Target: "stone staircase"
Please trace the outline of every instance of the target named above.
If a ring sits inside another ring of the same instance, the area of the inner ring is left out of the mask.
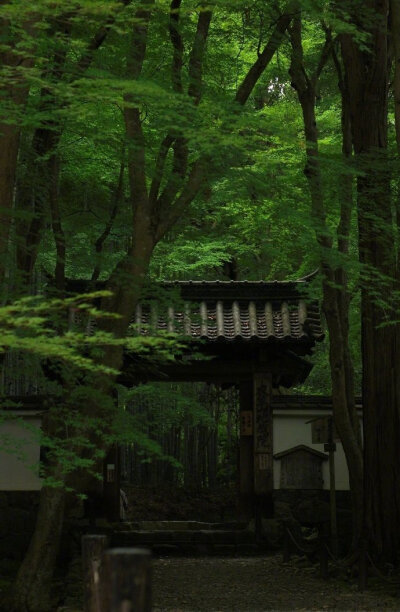
[[[193,521],[141,521],[133,523],[121,523],[118,529],[114,529],[110,537],[110,546],[123,547],[138,547],[142,546],[150,548],[155,555],[185,555],[189,556],[196,555],[218,555],[237,556],[261,554],[266,552],[266,546],[256,542],[254,532],[247,529],[247,524],[238,522],[222,523],[209,523]]]

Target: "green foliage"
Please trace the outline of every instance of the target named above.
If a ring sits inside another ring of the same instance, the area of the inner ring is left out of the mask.
[[[99,291],[64,299],[39,296],[23,298],[12,304],[0,308],[0,349],[3,354],[30,355],[35,366],[30,374],[36,385],[40,386],[41,395],[46,396],[44,421],[51,423],[51,427],[39,429],[12,412],[22,406],[6,398],[1,403],[0,424],[16,423],[25,432],[18,441],[12,433],[2,432],[0,439],[1,450],[15,454],[19,459],[27,461],[23,450],[26,443],[34,441],[46,450],[46,464],[40,469],[44,484],[48,486],[66,486],[69,476],[80,470],[84,470],[99,478],[98,466],[107,446],[116,441],[138,442],[146,448],[157,452],[158,448],[138,427],[132,427],[132,420],[127,412],[116,408],[111,398],[95,381],[104,376],[116,376],[119,370],[103,365],[101,355],[106,347],[123,347],[127,353],[155,363],[174,359],[186,345],[173,334],[144,337],[133,335],[121,340],[109,333],[98,331],[89,334],[80,329],[88,320],[115,316],[98,310],[92,303],[102,297],[110,296],[109,292]],[[95,406],[103,412],[101,420],[89,411],[87,406]],[[57,476],[46,468],[49,463],[57,466]],[[9,375],[21,376],[22,372],[5,372]],[[75,315],[76,323],[71,322],[71,311]],[[38,465],[28,466],[36,471]],[[19,360],[19,368],[25,362]],[[43,376],[42,367],[47,375]]]
[[[34,147],[39,129],[61,134],[55,149],[59,164],[59,205],[66,250],[66,277],[90,279],[97,264],[102,279],[107,279],[131,246],[134,201],[130,201],[128,171],[124,171],[121,193],[113,222],[100,253],[95,248],[108,223],[115,205],[119,171],[135,151],[126,138],[123,111],[124,102],[139,108],[145,144],[145,168],[147,189],[154,177],[160,144],[167,132],[185,139],[191,161],[203,157],[209,161],[203,188],[172,229],[157,244],[150,266],[150,280],[229,278],[229,264],[234,264],[238,279],[296,279],[314,270],[320,263],[320,247],[316,244],[307,181],[304,175],[305,149],[301,111],[289,77],[290,51],[286,38],[261,77],[245,108],[240,111],[233,101],[236,90],[268,38],[283,4],[221,0],[213,3],[214,10],[203,69],[203,96],[199,105],[174,89],[170,71],[173,54],[169,29],[169,2],[156,3],[150,22],[145,60],[140,77],[133,79],[129,72],[131,32],[138,22],[135,13],[139,3],[86,1],[78,3],[41,1],[32,4],[11,0],[0,5],[0,18],[13,26],[1,31],[0,52],[12,52],[17,66],[3,62],[0,72],[0,118],[5,124],[21,127],[14,219],[10,241],[13,258],[33,219],[42,222],[36,269],[41,286],[40,270],[53,274],[57,257],[50,206],[46,198],[48,175],[40,170],[50,157]],[[82,325],[67,326],[66,310],[77,307],[83,321],[102,316],[93,306],[93,296],[63,300],[28,298],[0,309],[0,351],[19,351],[62,364],[62,385],[58,380],[45,383],[56,397],[63,397],[62,386],[68,380],[69,402],[53,407],[69,430],[43,440],[66,472],[95,465],[97,457],[91,434],[108,437],[111,425],[113,439],[142,445],[151,456],[162,451],[148,436],[146,420],[123,409],[130,396],[124,396],[121,407],[107,406],[104,428],[77,407],[103,401],[92,381],[117,372],[100,362],[106,347],[124,348],[130,354],[150,361],[169,360],[184,350],[184,341],[168,334],[138,338],[133,325],[124,341],[98,330],[88,337]],[[320,155],[329,231],[335,236],[339,215],[339,188],[345,173],[356,176],[353,166],[343,162],[340,133],[341,105],[334,65],[330,59],[321,75],[317,103]],[[304,50],[308,69],[316,68],[324,36],[321,17],[334,33],[355,32],[347,17],[329,2],[302,1]],[[349,256],[343,256],[335,248],[325,255],[333,267],[343,266],[349,276],[352,295],[350,334],[358,390],[360,383],[359,267],[357,248],[357,222],[353,213]],[[181,418],[206,419],[194,397],[178,396],[170,387],[152,386],[148,392],[148,402],[168,395],[172,407],[155,418],[155,428]],[[182,83],[185,93],[189,82],[190,53],[196,31],[199,6],[191,0],[182,6],[179,29],[183,45]],[[303,388],[305,392],[330,393],[327,341],[318,346],[313,357],[314,369]],[[107,35],[82,72],[78,66],[88,53],[93,36],[107,24]],[[174,167],[171,150],[165,159],[166,171],[160,186],[164,188]],[[26,103],[15,102],[10,93],[14,84],[27,93]],[[11,288],[19,283],[18,271],[11,267],[8,274]],[[93,462],[75,452],[78,447],[93,455]],[[321,298],[320,281],[313,288],[313,298]],[[66,59],[61,70],[58,62],[64,53]],[[369,42],[358,34],[361,44]]]

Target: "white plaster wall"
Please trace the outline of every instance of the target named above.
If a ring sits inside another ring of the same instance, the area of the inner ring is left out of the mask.
[[[42,485],[36,471],[29,468],[38,464],[40,448],[32,433],[17,422],[7,421],[0,424],[0,490],[38,490]],[[274,454],[291,448],[297,445],[304,444],[324,453],[323,444],[311,444],[311,424],[306,422],[320,416],[327,416],[329,412],[287,410],[274,410],[273,435]],[[336,482],[336,490],[349,490],[348,473],[344,453],[341,443],[337,441],[337,450],[335,454]],[[24,456],[24,461],[14,454],[1,451],[3,434],[16,441],[15,446],[22,449]],[[40,428],[41,422],[40,415],[28,413],[23,415],[31,427]],[[274,460],[274,488],[280,488],[280,460]],[[324,489],[330,489],[328,460],[323,465],[323,473]]]
[[[34,434],[26,428],[22,424],[12,420],[8,420],[0,422],[0,490],[37,490],[41,488],[41,482],[38,476],[38,467],[40,447]],[[29,426],[39,430],[41,422],[40,416],[30,414],[23,416]],[[9,452],[3,450],[9,446],[10,441],[11,449],[15,449],[19,453]],[[18,455],[22,454],[23,458]]]
[[[311,424],[306,422],[319,417],[327,416],[332,413],[328,411],[316,411],[282,410],[274,410],[273,433],[273,450],[274,454],[291,448],[298,445],[303,444],[321,452],[325,453],[323,444],[312,444],[311,428]],[[337,490],[349,490],[349,485],[348,472],[344,452],[341,442],[337,442],[335,456],[335,482]],[[330,486],[329,469],[329,461],[324,461],[322,465],[323,475],[323,488],[328,490]],[[274,489],[280,488],[280,460],[274,460]]]

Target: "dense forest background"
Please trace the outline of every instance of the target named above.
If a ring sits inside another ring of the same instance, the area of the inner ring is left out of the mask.
[[[94,474],[111,443],[130,433],[138,441],[134,421],[127,429],[112,399],[125,350],[157,359],[171,359],[183,349],[177,337],[137,339],[131,326],[134,309],[148,283],[165,279],[276,280],[300,278],[319,269],[310,286],[310,299],[319,299],[326,321],[326,342],[318,346],[313,357],[315,367],[303,388],[294,391],[332,395],[335,420],[349,466],[353,508],[353,550],[363,538],[376,559],[397,562],[400,527],[400,490],[392,488],[399,468],[400,406],[398,339],[399,230],[400,72],[400,5],[399,1],[311,0],[267,3],[214,0],[208,4],[181,0],[132,2],[128,0],[71,2],[42,0],[32,5],[14,0],[0,3],[0,254],[2,350],[8,360],[11,352],[25,355],[14,371],[17,378],[29,362],[56,398],[43,423],[43,439],[49,449],[35,535],[16,581],[15,610],[43,610],[70,495],[94,489]],[[363,391],[364,441],[363,448],[354,397]],[[76,279],[83,279],[86,297],[71,296],[67,290]],[[87,335],[88,317],[97,318],[97,332]],[[68,315],[79,312],[79,326]],[[92,294],[103,279],[105,290]]]
[[[124,97],[133,91],[141,105],[140,120],[146,145],[145,156],[147,179],[154,178],[163,133],[180,131],[190,143],[190,157],[206,156],[213,161],[200,191],[154,248],[149,273],[152,279],[282,280],[299,278],[319,267],[320,259],[311,221],[309,188],[303,170],[305,161],[304,134],[301,109],[289,74],[291,50],[290,38],[287,33],[255,86],[245,108],[238,115],[232,106],[238,87],[271,35],[279,12],[276,7],[268,10],[255,4],[245,8],[221,3],[213,16],[202,66],[202,100],[194,106],[179,91],[170,72],[175,50],[170,41],[167,6],[159,6],[150,26],[139,87],[127,76],[128,33],[124,19],[133,14],[134,6],[107,8],[102,4],[88,2],[69,17],[59,6],[59,16],[52,14],[51,23],[41,25],[40,33],[19,31],[21,56],[27,56],[9,80],[22,79],[15,87],[25,97],[23,106],[3,97],[3,113],[9,125],[17,123],[21,127],[14,200],[8,247],[3,253],[7,290],[11,296],[26,290],[28,281],[33,291],[44,286],[57,267],[66,278],[106,279],[130,247],[132,214],[127,163],[129,152],[123,114]],[[319,147],[329,227],[335,228],[339,220],[342,173],[341,100],[333,54],[319,79],[316,112],[319,134]],[[346,265],[355,277],[351,303],[351,348],[355,359],[358,391],[361,383],[359,290],[356,283],[357,266],[356,219],[352,218],[353,237]],[[325,41],[319,8],[324,10],[329,20],[329,5],[309,3],[303,28],[303,43],[310,66],[318,63]],[[191,77],[186,73],[197,19],[196,7],[178,8],[181,33],[182,88],[188,85]],[[327,343],[317,349],[314,369],[304,389],[316,393],[327,393],[330,389]],[[106,17],[110,20],[104,42],[89,56],[82,52],[97,34],[96,28]],[[33,50],[42,63],[29,66]],[[174,163],[171,149],[164,162],[168,166]],[[24,15],[19,6],[19,28],[24,27]],[[49,164],[56,156],[56,166],[49,177]],[[50,185],[57,202],[50,203]],[[393,144],[395,135],[393,120],[390,125]],[[46,65],[47,58],[52,58],[56,65]],[[338,48],[338,41],[332,43],[332,51]],[[6,87],[8,72],[2,74]]]

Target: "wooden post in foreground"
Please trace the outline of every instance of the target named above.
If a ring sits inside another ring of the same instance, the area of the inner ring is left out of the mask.
[[[102,595],[101,591],[102,577],[102,561],[103,555],[108,543],[108,538],[104,535],[84,535],[82,538],[82,557],[84,585],[84,612],[102,612]]]
[[[105,612],[151,612],[151,551],[143,548],[114,548],[106,551],[104,557],[105,566],[103,591],[105,599]]]

